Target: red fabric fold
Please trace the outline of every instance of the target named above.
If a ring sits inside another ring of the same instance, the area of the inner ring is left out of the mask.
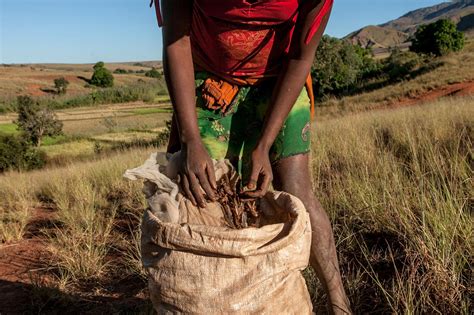
[[[158,25],[160,28],[163,24],[163,21],[161,13],[159,0],[151,0],[150,7],[154,4],[155,6],[156,15],[157,17]]]
[[[250,2],[245,0],[193,0],[193,13],[190,37],[195,67],[212,73],[231,82],[244,85],[251,84],[256,84],[269,77],[275,77],[279,74],[281,65],[289,50],[300,10],[312,10],[306,6],[308,0],[263,0]],[[305,44],[309,43],[320,27],[325,17],[330,13],[334,0],[321,0],[320,8],[311,24],[307,34],[303,34]],[[159,0],[151,0],[150,6],[155,5],[156,15],[160,27],[163,23]]]
[[[332,7],[334,0],[325,0],[325,2],[323,6],[320,11],[315,18],[312,25],[311,25],[310,29],[307,34],[305,40],[305,44],[308,44],[311,40],[320,27],[321,24],[323,19],[330,11]]]

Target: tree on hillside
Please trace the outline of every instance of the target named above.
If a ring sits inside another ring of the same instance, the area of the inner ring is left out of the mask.
[[[127,70],[120,68],[118,68],[114,70],[114,73],[117,74],[126,74],[127,72]]]
[[[94,71],[93,75],[90,81],[90,84],[100,87],[112,87],[114,83],[114,78],[112,74],[109,70],[105,68],[105,64],[102,62],[98,62],[93,66]]]
[[[46,158],[45,153],[36,148],[32,148],[28,141],[20,136],[1,134],[0,132],[0,173],[10,170],[27,170],[40,168],[45,164]]]
[[[369,76],[374,75],[374,73],[379,71],[380,67],[377,62],[372,59],[368,50],[361,47],[342,40],[325,35],[320,42],[312,69],[313,82],[315,86],[315,94],[320,96],[329,94],[336,95],[346,91],[355,86],[358,81]]]
[[[17,126],[24,134],[27,140],[31,141],[32,144],[39,147],[44,136],[55,136],[61,134],[63,125],[61,121],[58,120],[54,112],[50,109],[36,102],[29,96],[19,96],[17,102],[17,108],[18,118],[16,121]]]
[[[148,77],[154,78],[158,78],[158,79],[162,77],[162,75],[154,66],[153,68],[145,73],[145,76]]]
[[[63,77],[61,77],[56,79],[55,78],[54,83],[55,87],[58,94],[65,94],[68,86],[70,82]]]
[[[93,67],[94,70],[101,69],[99,68],[103,68],[105,67],[105,63],[101,61],[97,62]]]
[[[447,19],[442,19],[433,23],[420,26],[417,30],[412,41],[411,50],[418,53],[435,54],[433,55],[440,56],[445,55],[452,51],[460,51],[464,46],[465,41],[464,34],[457,30],[455,23]]]

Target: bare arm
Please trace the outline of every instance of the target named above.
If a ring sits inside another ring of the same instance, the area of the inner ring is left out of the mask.
[[[192,0],[164,0],[162,3],[164,24],[163,25],[163,53],[164,71],[167,85],[177,118],[180,130],[180,141],[186,142],[199,137],[195,107],[195,97],[194,68],[192,59],[190,39],[190,28],[192,9]]]
[[[270,162],[268,157],[269,151],[290,111],[298,97],[309,73],[316,51],[318,45],[328,21],[329,13],[323,19],[321,25],[309,43],[305,43],[306,36],[313,22],[315,17],[320,11],[325,1],[317,0],[311,0],[300,13],[296,27],[288,58],[284,64],[273,93],[271,103],[267,111],[263,129],[262,135],[252,155],[252,172],[250,180],[247,186],[249,190],[258,189],[247,193],[252,197],[259,197],[265,194],[272,179],[272,174]]]
[[[193,64],[190,40],[190,34],[193,0],[162,0],[163,20],[163,51],[164,71],[167,85],[177,120],[179,130],[183,159],[180,167],[181,185],[188,198],[194,203],[204,207],[205,201],[201,187],[210,198],[214,200],[214,190],[216,186],[213,165],[209,156],[201,141],[198,127],[195,100],[194,68]]]

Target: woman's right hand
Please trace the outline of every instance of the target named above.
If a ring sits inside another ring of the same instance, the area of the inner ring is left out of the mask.
[[[210,200],[215,201],[217,188],[214,168],[213,163],[208,153],[201,140],[199,139],[181,145],[181,159],[179,163],[179,167],[178,172],[180,176],[180,184],[186,197],[196,206],[204,208],[206,204],[205,194]]]
[[[195,80],[191,44],[191,29],[193,6],[193,0],[163,0],[162,4],[163,32],[163,66],[164,74],[179,129],[181,145],[181,157],[178,170],[180,177],[180,184],[185,195],[194,204],[204,208],[206,204],[205,194],[211,200],[215,199],[216,182],[213,164],[199,136],[196,108]]]

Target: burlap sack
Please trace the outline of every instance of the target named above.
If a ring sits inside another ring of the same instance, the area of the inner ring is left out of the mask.
[[[260,206],[266,219],[264,227],[235,230],[226,227],[222,210],[217,203],[211,203],[204,211],[194,207],[180,192],[176,180],[176,155],[166,164],[164,157],[154,153],[142,166],[125,172],[125,177],[133,180],[145,179],[144,193],[147,197],[149,207],[145,213],[142,225],[142,262],[149,276],[149,286],[151,299],[158,314],[311,314],[312,306],[305,282],[300,272],[307,266],[309,260],[311,233],[308,215],[301,201],[295,197],[282,192],[269,192],[263,199]],[[224,161],[215,161],[216,175],[218,179],[225,173],[235,173],[229,163]]]

